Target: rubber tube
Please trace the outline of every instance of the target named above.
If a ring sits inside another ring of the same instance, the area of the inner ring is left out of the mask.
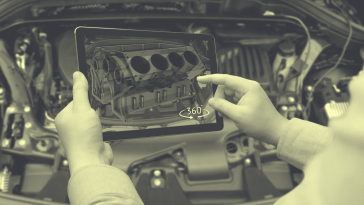
[[[44,37],[40,40],[42,41],[44,46],[45,60],[43,68],[44,76],[44,88],[43,99],[46,107],[49,108],[51,105],[50,95],[50,91],[52,83],[53,77],[53,67],[52,50],[52,46],[50,42]]]

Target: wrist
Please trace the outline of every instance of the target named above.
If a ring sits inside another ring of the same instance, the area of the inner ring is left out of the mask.
[[[270,140],[266,142],[273,145],[277,147],[279,141],[282,135],[284,135],[284,133],[288,126],[290,121],[279,114],[279,115],[275,121],[273,122],[275,122],[273,128],[274,126],[274,130],[272,130],[271,135],[268,139]]]
[[[69,165],[69,167],[71,175],[72,175],[80,168],[87,165],[96,164],[101,164],[110,165],[104,157],[98,153],[88,152],[77,152],[77,154],[69,154],[71,155],[66,157],[68,157]]]

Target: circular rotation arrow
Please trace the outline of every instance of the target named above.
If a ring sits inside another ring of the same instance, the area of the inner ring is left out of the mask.
[[[187,109],[183,110],[179,113],[180,116],[186,118],[193,119],[193,117],[192,116],[188,117],[187,116],[183,116],[181,113],[186,110]],[[208,115],[209,113],[209,111],[205,109],[203,109],[203,111],[207,111],[207,114],[200,116],[196,116],[199,117],[203,117]]]

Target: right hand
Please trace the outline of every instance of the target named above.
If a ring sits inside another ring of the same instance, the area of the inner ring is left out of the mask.
[[[214,98],[209,99],[208,103],[221,115],[222,114],[232,120],[240,130],[249,136],[261,141],[277,146],[280,137],[280,133],[284,126],[288,123],[288,119],[284,118],[275,108],[263,89],[257,82],[239,77],[225,74],[213,74],[211,75],[201,76],[197,78],[197,82],[204,84],[214,83],[218,85]]]
[[[350,95],[350,104],[345,114],[339,117],[335,118],[329,120],[329,127],[333,128],[343,139],[349,139],[350,141],[354,141],[357,146],[362,146],[364,143],[364,100],[364,67],[361,72],[351,80],[348,86]]]

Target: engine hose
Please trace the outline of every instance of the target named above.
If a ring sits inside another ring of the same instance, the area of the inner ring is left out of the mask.
[[[45,58],[43,70],[44,74],[44,87],[43,98],[45,105],[47,109],[50,108],[51,104],[50,95],[50,91],[52,83],[53,75],[53,67],[52,50],[52,46],[50,42],[49,43],[45,37],[42,37],[41,40],[44,46],[44,50]]]

